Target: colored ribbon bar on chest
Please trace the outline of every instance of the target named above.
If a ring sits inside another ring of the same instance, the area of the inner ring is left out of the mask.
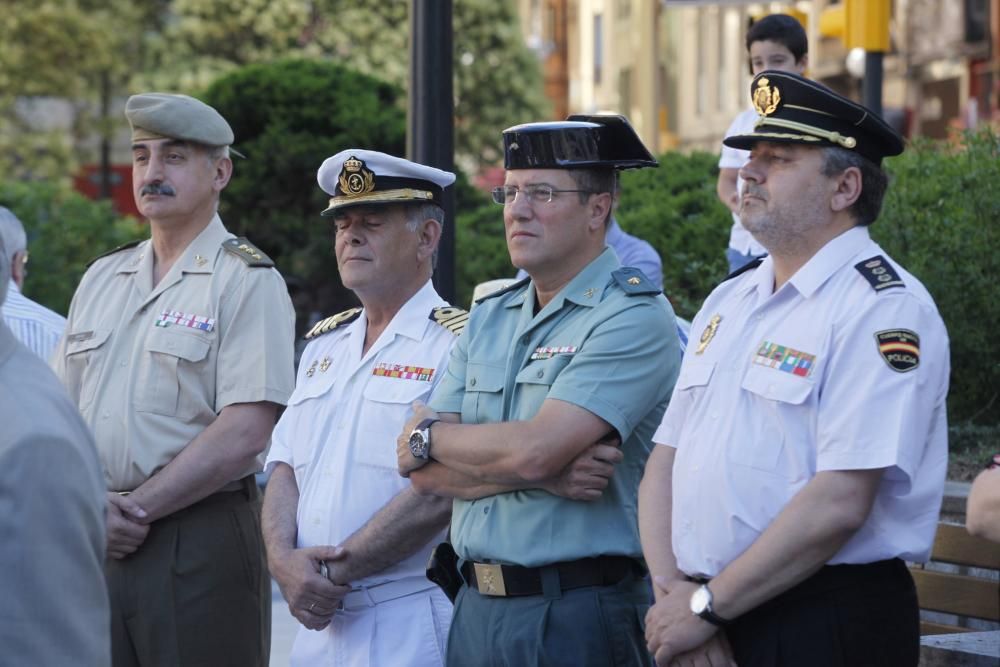
[[[808,377],[812,371],[815,364],[815,355],[805,353],[786,346],[780,345],[766,341],[762,341],[752,361],[756,364],[766,366],[801,377]]]
[[[201,330],[207,332],[213,331],[215,326],[215,319],[210,317],[184,313],[179,311],[164,310],[154,324],[158,327],[166,327],[172,325],[178,325]]]
[[[373,369],[372,375],[375,376],[426,381],[430,381],[436,369],[409,365],[394,364],[383,362],[378,362]]]
[[[574,354],[577,350],[577,346],[553,346],[549,347],[537,347],[530,357],[530,360],[548,359],[560,354]]]

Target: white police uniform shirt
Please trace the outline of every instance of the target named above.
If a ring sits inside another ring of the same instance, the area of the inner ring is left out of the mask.
[[[6,300],[2,307],[3,320],[11,330],[16,338],[36,355],[47,361],[56,347],[65,330],[66,321],[64,317],[26,297],[21,293],[16,283],[11,279]]]
[[[949,374],[948,333],[931,297],[918,280],[889,260],[864,227],[855,227],[829,242],[775,293],[772,259],[714,289],[697,315],[674,393],[654,441],[677,449],[673,471],[672,542],[679,568],[689,575],[715,576],[750,546],[801,489],[820,471],[886,468],[872,510],[862,528],[827,562],[831,564],[872,562],[895,557],[923,563],[929,556],[942,497],[947,460],[947,426],[945,406]]]
[[[397,473],[396,437],[412,412],[411,403],[417,399],[426,402],[445,371],[455,334],[429,317],[435,307],[447,306],[428,281],[399,311],[367,353],[362,355],[366,329],[365,315],[316,338],[306,348],[301,359],[295,390],[273,433],[266,469],[281,461],[293,468],[299,492],[297,546],[340,545],[410,483]],[[438,588],[426,581],[425,570],[432,546],[445,539],[445,530],[416,553],[389,568],[351,584],[355,588],[415,577],[428,586],[427,593],[360,610],[338,612],[327,629],[316,633],[301,627],[292,651],[292,665],[334,664],[357,665],[441,665],[452,605]]]
[[[732,213],[733,223],[730,234],[729,247],[743,255],[761,256],[767,254],[767,250],[758,242],[742,224],[739,217],[736,213]],[[754,132],[756,121],[761,117],[754,108],[750,108],[743,111],[735,118],[726,132],[725,137],[750,134]],[[723,168],[741,169],[749,159],[749,151],[729,147],[723,144],[718,167]],[[737,192],[741,192],[743,181],[738,176],[737,181]]]

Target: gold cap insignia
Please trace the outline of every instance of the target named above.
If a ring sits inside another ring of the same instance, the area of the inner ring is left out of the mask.
[[[375,174],[366,167],[364,162],[352,156],[345,161],[338,179],[339,186],[344,195],[348,197],[355,197],[370,193],[375,189]]]
[[[772,114],[776,111],[781,100],[781,94],[777,86],[771,87],[768,77],[761,77],[757,82],[757,88],[753,91],[752,98],[753,105],[758,114],[765,116]]]

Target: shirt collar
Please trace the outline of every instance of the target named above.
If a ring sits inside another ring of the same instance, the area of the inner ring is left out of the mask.
[[[384,345],[378,341],[390,341],[398,334],[418,341],[422,339],[430,319],[431,308],[448,305],[437,293],[431,280],[428,280],[396,313],[372,349],[380,348]],[[348,332],[349,336],[359,336],[364,337],[367,326],[367,318],[363,311],[361,316],[349,325]]]
[[[422,339],[430,321],[430,314],[432,309],[439,306],[446,306],[447,304],[437,293],[430,279],[396,313],[383,335],[391,335],[399,334],[418,341]]]
[[[574,277],[570,281],[545,307],[543,311],[553,311],[561,308],[566,300],[582,306],[592,306],[600,302],[609,280],[610,273],[621,266],[617,256],[610,247],[606,247],[597,257]]]
[[[814,293],[839,269],[859,252],[871,240],[867,226],[855,226],[829,241],[815,254],[788,280],[789,284],[804,297],[808,298]],[[774,292],[774,269],[772,257],[768,255],[763,260],[759,267],[753,271],[753,278],[740,288],[741,292],[756,289],[761,299],[769,298]]]
[[[16,293],[20,294],[21,292],[15,280],[12,278],[9,280],[8,295],[12,293]]]
[[[182,255],[171,269],[176,269],[188,273],[212,273],[220,253],[222,242],[233,236],[225,228],[217,213],[205,228],[189,244]],[[118,273],[132,273],[141,272],[148,264],[150,273],[153,259],[150,239],[146,240],[134,248],[132,261],[128,262],[117,270]]]
[[[802,296],[808,298],[814,293],[838,270],[848,261],[854,257],[861,249],[871,241],[868,226],[854,226],[833,239],[826,244],[814,255],[788,280]]]

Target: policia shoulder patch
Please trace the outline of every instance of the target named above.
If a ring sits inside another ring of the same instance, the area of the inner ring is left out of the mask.
[[[854,266],[862,276],[868,281],[876,292],[895,287],[904,287],[905,284],[894,269],[883,256],[878,255],[862,261]]]
[[[911,330],[903,329],[878,331],[874,334],[879,354],[892,370],[902,373],[916,369],[919,365],[920,352],[919,347],[919,335]]]
[[[332,331],[341,326],[352,322],[358,318],[362,312],[362,308],[356,307],[342,312],[338,314],[324,319],[320,321],[307,333],[302,337],[306,340],[310,340],[328,332]]]
[[[457,336],[462,334],[468,320],[469,313],[463,309],[457,307],[447,306],[433,308],[430,313],[429,319],[444,327]]]
[[[274,267],[274,261],[244,237],[238,237],[225,240],[222,245],[225,250],[238,257],[250,267]]]

